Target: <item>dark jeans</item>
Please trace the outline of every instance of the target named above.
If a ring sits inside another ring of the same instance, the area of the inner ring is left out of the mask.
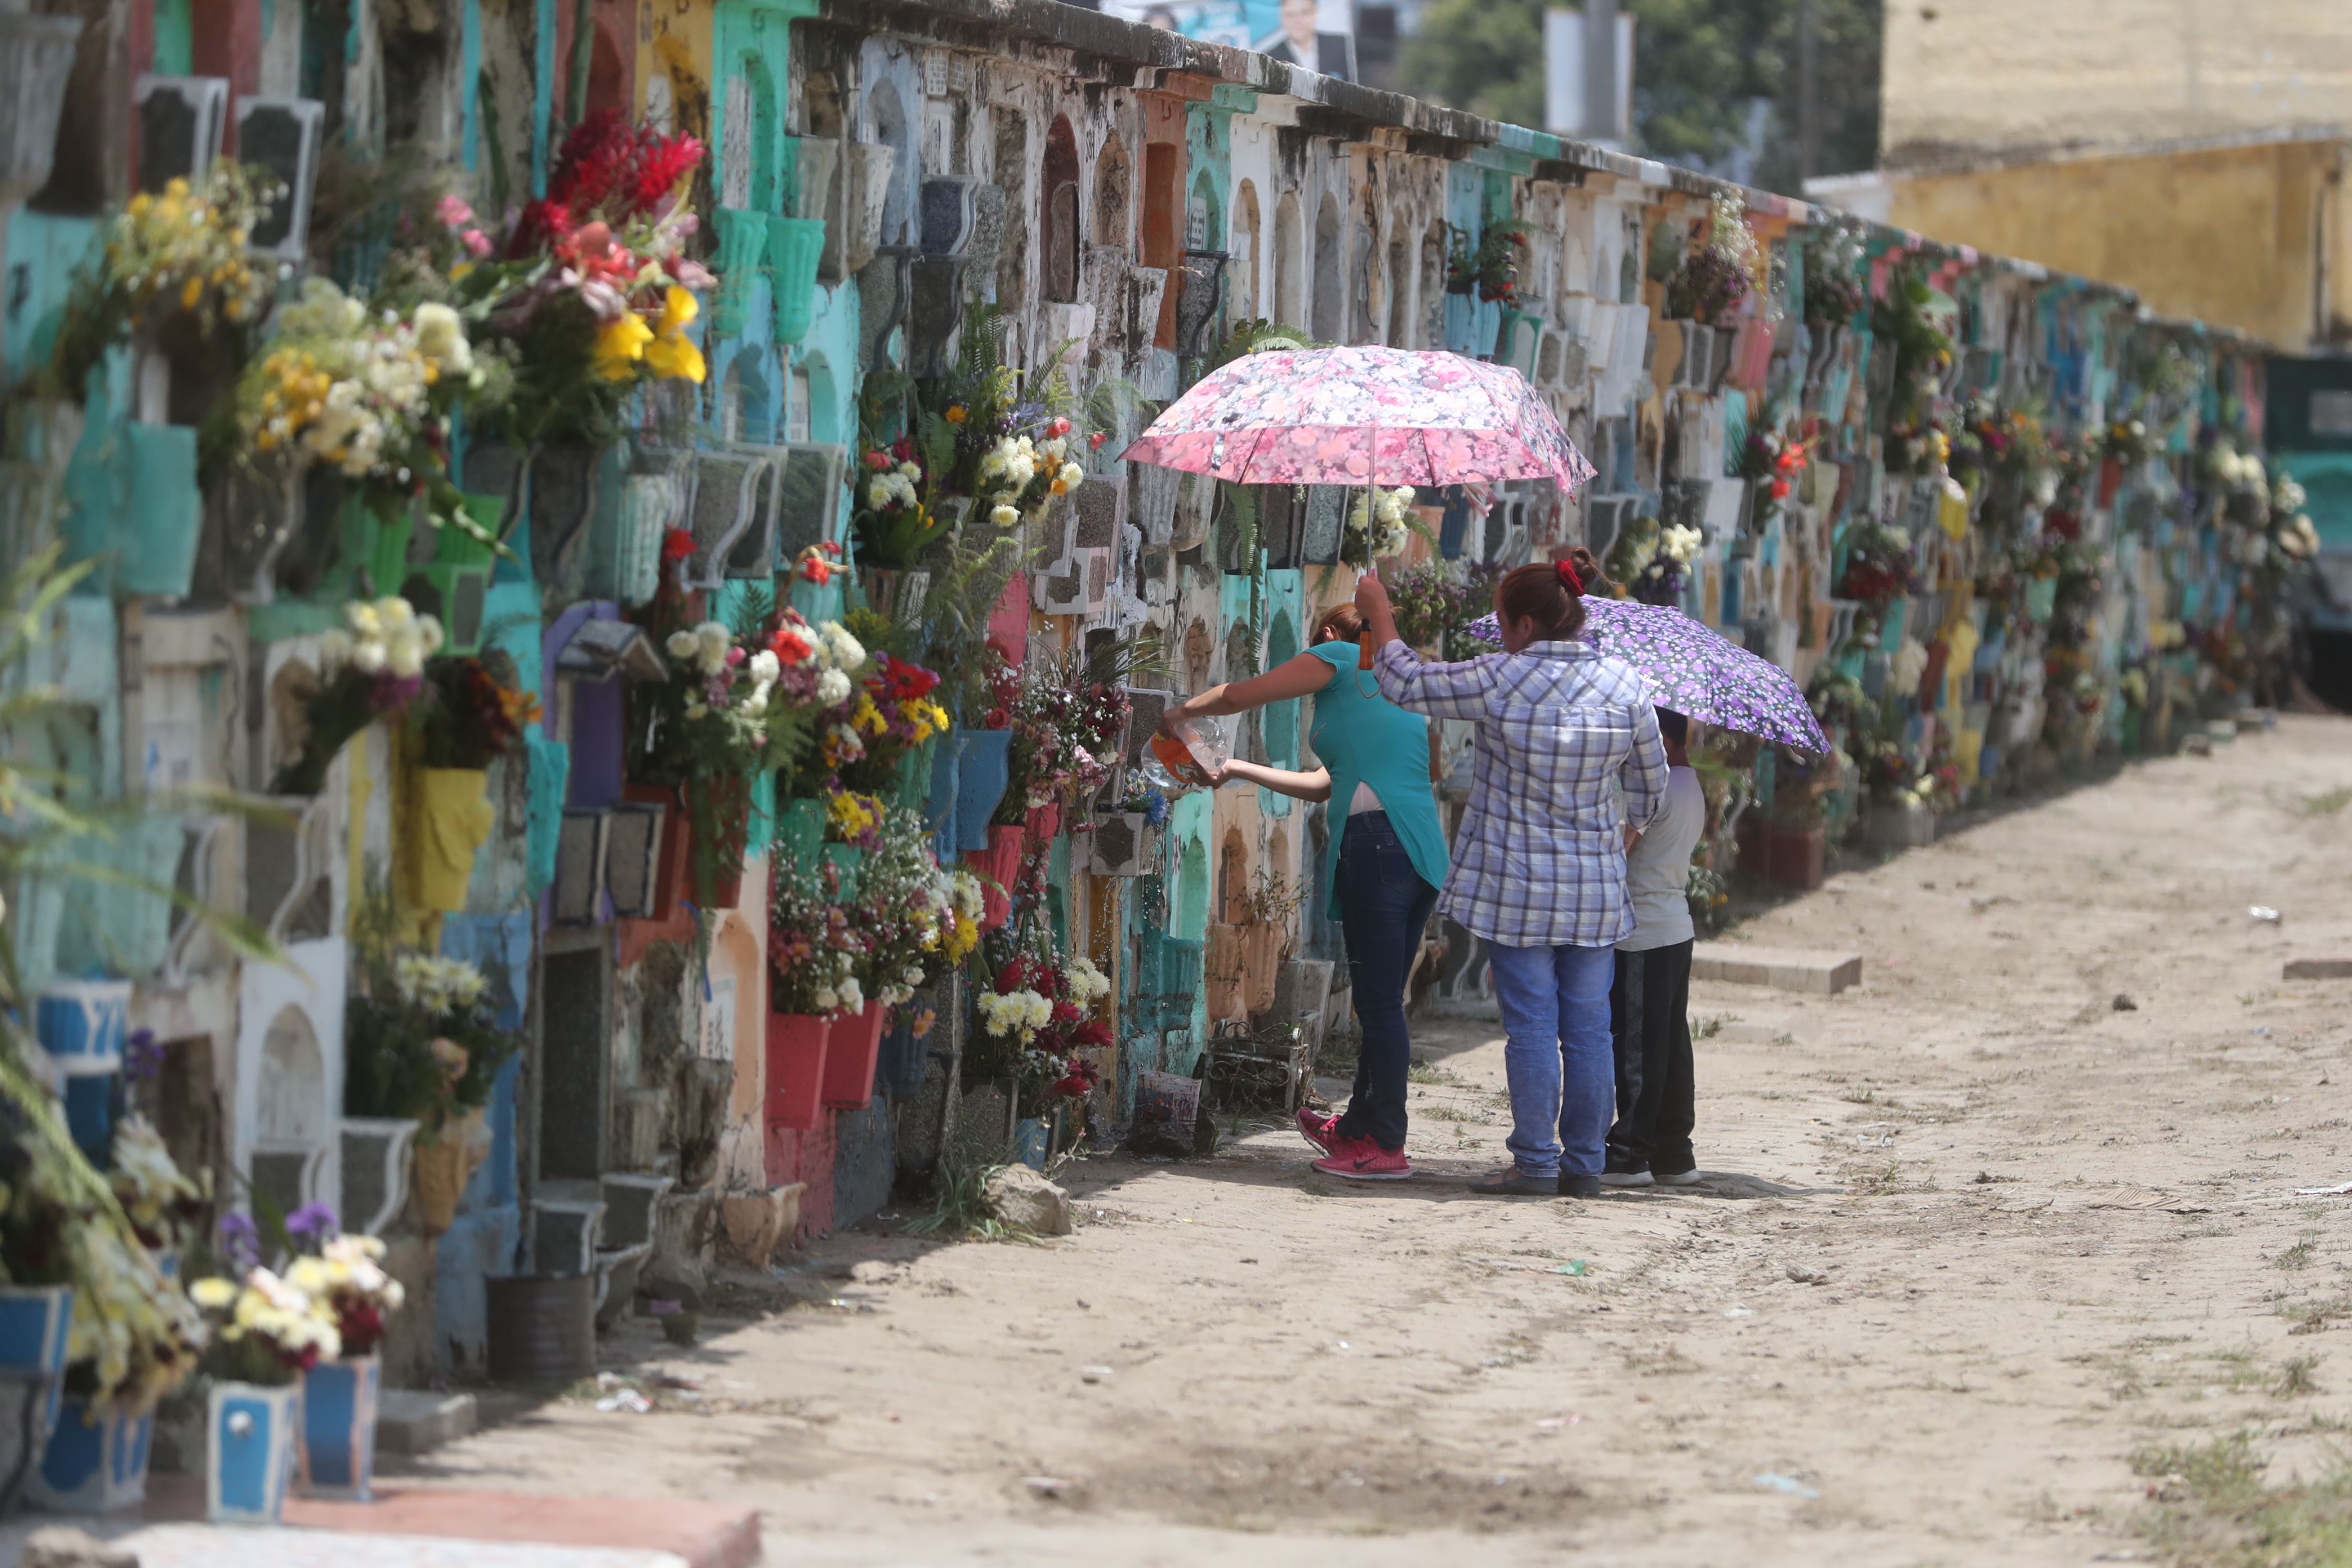
[[[1609,1170],[1677,1174],[1696,1169],[1691,1136],[1695,1124],[1694,1059],[1686,1005],[1694,943],[1687,941],[1668,946],[1617,955],[1611,1005],[1616,1081],[1617,1117],[1607,1139]]]
[[[1354,1011],[1361,1027],[1359,1064],[1349,1104],[1337,1128],[1344,1138],[1370,1137],[1382,1150],[1401,1150],[1407,1136],[1406,1095],[1411,1056],[1403,989],[1440,889],[1423,880],[1384,813],[1371,812],[1347,817],[1333,889],[1345,938]]]

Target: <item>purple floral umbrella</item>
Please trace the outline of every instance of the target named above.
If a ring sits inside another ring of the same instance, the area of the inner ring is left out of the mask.
[[[1788,672],[1673,607],[1586,595],[1587,622],[1580,638],[1632,667],[1650,683],[1658,704],[1705,723],[1816,752],[1826,752],[1829,744],[1801,688]],[[1496,617],[1489,613],[1465,628],[1472,636],[1500,647]]]
[[[1595,472],[1517,370],[1446,353],[1352,346],[1307,351],[1265,351],[1244,355],[1202,379],[1159,416],[1122,458],[1244,484],[1436,486],[1549,477],[1572,493]]]

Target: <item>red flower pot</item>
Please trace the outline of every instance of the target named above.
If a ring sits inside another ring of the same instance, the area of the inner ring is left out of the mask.
[[[769,1126],[804,1131],[817,1127],[823,1110],[830,1021],[821,1017],[801,1015],[770,1014],[767,1026],[765,1121]]]
[[[838,1016],[831,1021],[824,1060],[822,1102],[828,1109],[852,1110],[865,1108],[872,1100],[878,1053],[887,1010],[880,1002],[868,1002],[861,1014]]]
[[[1053,801],[1045,805],[1029,808],[1026,817],[1026,827],[1029,839],[1038,843],[1050,842],[1060,831],[1063,810],[1060,801]]]
[[[1010,919],[1010,891],[1019,873],[1026,830],[1020,826],[991,826],[988,849],[965,853],[966,865],[982,879],[983,897],[982,929],[995,929]]]

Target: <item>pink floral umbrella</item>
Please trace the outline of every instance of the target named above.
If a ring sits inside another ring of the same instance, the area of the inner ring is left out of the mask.
[[[1241,484],[1434,486],[1549,477],[1572,492],[1595,473],[1517,369],[1446,353],[1351,346],[1308,351],[1265,351],[1244,355],[1205,377],[1161,414],[1122,455],[1125,459],[1194,472]]]

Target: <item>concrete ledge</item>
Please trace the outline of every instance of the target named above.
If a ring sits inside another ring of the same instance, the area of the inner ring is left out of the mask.
[[[1700,942],[1694,947],[1691,979],[1759,985],[1807,994],[1832,995],[1861,981],[1863,958],[1856,954],[1765,948],[1733,943]]]
[[[2285,961],[2282,978],[2288,980],[2352,979],[2352,958],[2305,958]]]
[[[478,1405],[474,1394],[392,1389],[382,1394],[376,1429],[377,1446],[381,1452],[414,1456],[472,1435],[478,1428]]]

